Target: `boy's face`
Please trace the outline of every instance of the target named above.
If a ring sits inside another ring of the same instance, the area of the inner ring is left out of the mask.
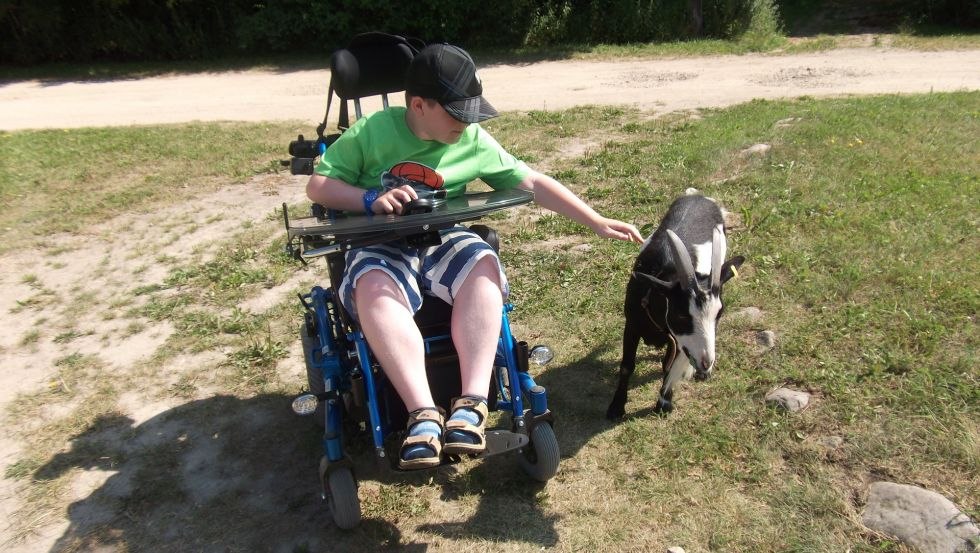
[[[419,133],[421,139],[434,140],[446,144],[453,144],[457,142],[469,124],[459,121],[451,116],[438,102],[426,99],[416,98],[420,103],[419,120],[420,124]]]

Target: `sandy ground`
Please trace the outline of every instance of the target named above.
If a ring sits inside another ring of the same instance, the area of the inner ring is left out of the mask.
[[[84,234],[58,238],[71,248],[40,258],[32,253],[14,251],[0,258],[0,309],[4,327],[0,339],[0,402],[4,409],[21,393],[32,393],[46,386],[57,386],[55,362],[65,351],[54,339],[60,329],[44,326],[40,339],[28,344],[26,339],[42,318],[68,317],[81,334],[72,341],[72,350],[98,356],[105,364],[120,371],[132,371],[162,345],[174,329],[167,323],[148,323],[136,334],[113,326],[123,324],[102,314],[135,287],[158,284],[166,277],[166,268],[147,264],[140,252],[150,251],[185,260],[218,240],[220,233],[213,216],[218,210],[242,221],[273,209],[283,201],[295,202],[303,199],[303,177],[276,176],[260,178],[246,187],[231,187],[197,199],[192,205],[174,206],[141,221],[128,214],[106,222]],[[486,95],[499,110],[560,109],[583,104],[623,104],[661,113],[705,107],[720,107],[760,98],[904,92],[908,93],[980,89],[980,51],[919,52],[895,49],[859,48],[804,55],[782,56],[757,55],[611,62],[560,61],[483,67],[481,71]],[[322,115],[329,76],[327,71],[272,72],[259,70],[98,82],[8,82],[0,84],[0,130],[189,122],[196,120],[299,120],[314,125]],[[64,548],[66,536],[85,532],[85,523],[100,516],[69,509],[60,519],[32,521],[33,534],[17,537],[8,522],[0,523],[0,549],[7,551],[38,551]],[[85,297],[90,309],[76,312],[65,306],[44,313],[22,305],[45,290],[68,291],[75,297]],[[134,427],[178,406],[128,395],[119,402]],[[0,520],[11,521],[26,502],[17,480],[0,480]],[[115,473],[109,469],[83,471],[70,494],[81,504]],[[249,300],[242,308],[258,313],[277,303],[297,283],[292,281]],[[0,434],[0,463],[6,469],[23,456],[22,446],[6,431]],[[212,352],[180,359],[179,365],[191,373],[214,363],[223,354]],[[180,241],[142,228],[166,222],[180,237]],[[302,382],[302,367],[290,361],[279,371]]]
[[[586,104],[620,104],[664,112],[704,107],[721,107],[752,99],[896,92],[916,93],[980,88],[980,50],[926,52],[881,48],[853,48],[803,55],[756,55],[604,62],[562,61],[482,67],[481,72],[486,95],[499,110],[560,109]],[[144,79],[97,82],[13,82],[0,85],[0,130],[188,122],[195,120],[301,120],[312,124],[322,119],[329,79],[327,69],[288,72],[252,71],[165,76]]]

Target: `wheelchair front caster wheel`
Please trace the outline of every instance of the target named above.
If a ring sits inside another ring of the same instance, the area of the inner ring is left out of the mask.
[[[354,528],[359,524],[361,517],[357,486],[352,473],[349,468],[341,467],[329,473],[326,485],[326,492],[329,510],[337,527],[345,530]]]
[[[530,435],[530,443],[523,450],[519,458],[520,464],[524,471],[532,478],[541,482],[545,482],[549,480],[557,473],[560,457],[557,439],[550,424],[542,422],[534,427]]]

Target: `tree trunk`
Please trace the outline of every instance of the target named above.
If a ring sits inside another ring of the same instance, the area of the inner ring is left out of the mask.
[[[703,30],[703,19],[702,0],[688,0],[689,9],[691,21],[692,34],[697,37],[701,37]]]

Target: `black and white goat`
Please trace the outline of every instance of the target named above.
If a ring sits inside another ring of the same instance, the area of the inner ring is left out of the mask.
[[[663,358],[663,382],[655,410],[662,414],[672,410],[673,386],[684,377],[705,380],[710,377],[715,361],[716,325],[723,312],[722,285],[734,276],[745,259],[741,255],[724,262],[727,248],[722,210],[714,201],[698,194],[680,197],[672,203],[656,231],[648,238],[636,260],[633,272],[627,286],[624,308],[625,321],[618,387],[606,413],[609,419],[619,419],[624,415],[629,380],[635,369],[637,347],[641,338],[647,344],[667,348]]]

